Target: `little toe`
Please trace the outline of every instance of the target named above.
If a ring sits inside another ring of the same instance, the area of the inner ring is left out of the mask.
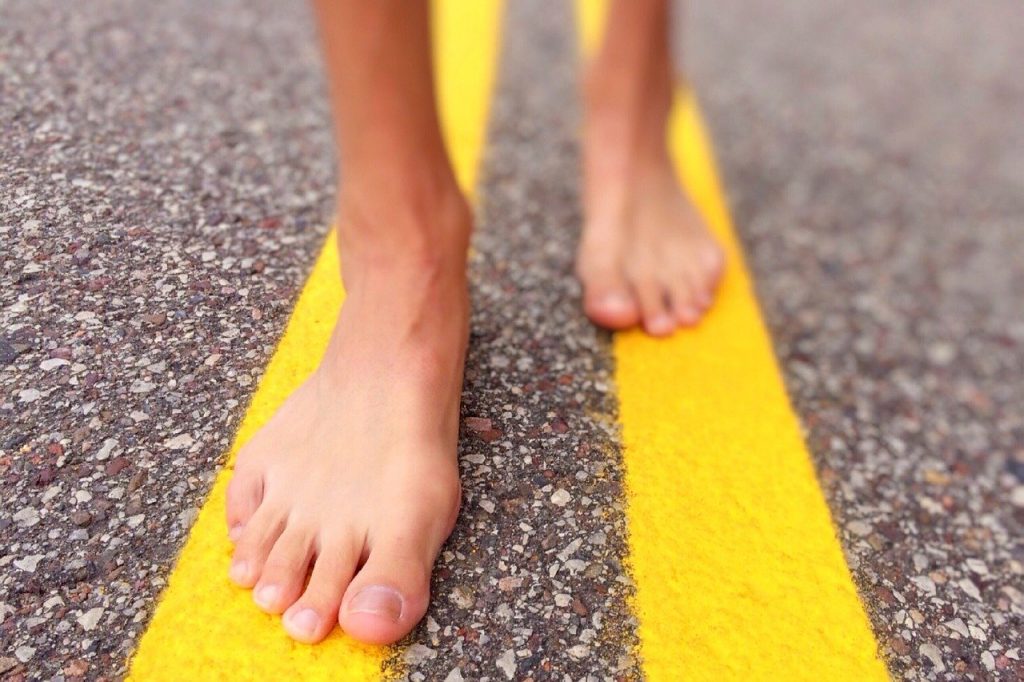
[[[702,306],[705,312],[712,308],[717,294],[717,290],[722,276],[722,266],[720,265],[713,268],[702,267],[696,270],[693,274],[693,281],[692,285],[695,293],[695,297]]]
[[[418,623],[426,611],[429,599],[429,583],[433,556],[422,556],[398,535],[394,539],[377,543],[371,550],[367,560],[346,591],[339,614],[339,621],[343,629],[354,638],[370,644],[390,644],[402,638]]]
[[[707,287],[711,292],[716,287],[724,272],[725,268],[725,255],[723,249],[715,242],[709,240],[700,251],[701,264],[705,274],[705,282]]]
[[[243,529],[259,506],[263,495],[263,485],[262,476],[254,467],[237,465],[226,490],[226,516],[229,538],[233,541],[237,541],[240,537]]]
[[[354,574],[359,554],[349,542],[328,542],[323,544],[314,563],[307,586],[301,596],[284,614],[283,624],[287,633],[295,640],[306,643],[316,643],[325,638],[338,622],[338,613],[344,592]]]
[[[278,538],[266,559],[261,575],[253,591],[253,600],[261,609],[269,613],[280,613],[293,604],[302,591],[313,550],[311,531],[302,526],[293,527],[289,525]]]
[[[241,587],[250,588],[255,585],[260,576],[267,557],[284,527],[283,514],[266,506],[261,506],[245,526],[237,542],[229,572],[230,579]]]
[[[705,315],[711,307],[713,301],[702,274],[698,268],[694,267],[681,274],[673,291],[673,307],[681,324],[685,326],[691,326],[697,324]]]

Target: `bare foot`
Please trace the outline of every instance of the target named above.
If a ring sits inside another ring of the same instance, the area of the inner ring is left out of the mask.
[[[599,83],[588,95],[584,146],[585,222],[577,257],[577,273],[583,286],[585,313],[598,325],[619,330],[640,325],[651,336],[666,336],[678,328],[697,324],[711,305],[724,267],[724,254],[683,189],[668,154],[664,133],[670,99],[655,92],[643,97],[622,96]]]
[[[425,215],[422,205],[402,216],[391,206],[379,211],[356,210],[343,202],[339,215],[339,236],[347,295],[326,354],[317,369],[240,452],[228,493],[227,523],[236,545],[229,576],[238,585],[252,589],[255,603],[268,613],[283,614],[283,626],[294,639],[310,643],[322,640],[338,624],[355,639],[374,644],[394,643],[412,629],[427,609],[432,565],[456,518],[461,496],[455,452],[468,319],[465,255],[471,217],[464,201],[456,194]],[[389,237],[406,233],[410,239],[380,244],[378,226],[389,225]]]
[[[669,335],[679,327],[695,325],[711,306],[724,263],[723,252],[682,190],[670,163],[659,163],[641,171],[627,181],[628,195],[619,209],[604,215],[600,206],[589,209],[577,257],[577,272],[584,287],[585,312],[597,324],[614,330],[640,325],[652,336]]]

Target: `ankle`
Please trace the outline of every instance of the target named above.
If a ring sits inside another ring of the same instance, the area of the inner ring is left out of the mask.
[[[671,87],[646,82],[635,73],[624,73],[608,64],[596,61],[588,67],[583,92],[586,153],[601,163],[623,166],[623,171],[629,173],[639,170],[638,165],[660,163],[666,155],[667,141],[667,127],[671,105]]]
[[[622,104],[609,103],[588,105],[585,119],[584,138],[585,161],[589,164],[598,164],[625,175],[632,175],[643,170],[644,167],[661,165],[667,158],[667,120],[649,113],[632,111]]]
[[[345,180],[339,193],[337,228],[339,246],[344,270],[347,274],[355,270],[407,267],[430,270],[464,266],[472,224],[472,214],[468,203],[451,175],[423,173],[404,182],[395,177],[376,183],[356,177]]]

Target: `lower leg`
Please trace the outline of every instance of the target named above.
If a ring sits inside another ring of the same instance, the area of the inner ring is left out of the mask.
[[[460,498],[455,452],[468,314],[465,261],[471,218],[446,157],[434,104],[427,4],[390,0],[316,0],[343,179],[339,191],[337,232],[347,297],[321,365],[240,452],[228,492],[227,525],[236,545],[230,575],[241,586],[253,588],[253,598],[264,611],[284,614],[284,627],[296,640],[320,641],[339,623],[351,636],[370,643],[390,643],[404,636],[426,612],[431,566],[455,519]]]
[[[669,34],[669,0],[613,0],[603,44],[588,69],[585,81],[584,196],[586,219],[577,266],[583,284],[586,310],[595,322],[616,329],[641,324],[652,335],[668,334],[678,327],[696,323],[710,305],[722,266],[722,253],[679,184],[668,152],[666,133],[674,87]]]
[[[443,143],[435,102],[429,28],[429,4],[390,1],[367,3],[350,0],[315,0],[331,99],[338,157],[344,178],[339,189],[339,236],[343,261],[400,257],[428,252],[438,244],[431,230],[452,227],[438,223],[438,218],[452,212],[465,212],[465,203],[460,194]],[[386,207],[409,214],[397,223],[365,225],[367,210],[379,211]]]

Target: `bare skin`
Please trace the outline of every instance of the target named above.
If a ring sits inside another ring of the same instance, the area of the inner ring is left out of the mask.
[[[612,26],[585,79],[584,185],[585,223],[577,258],[577,273],[584,287],[584,308],[596,324],[615,330],[641,325],[648,334],[665,337],[680,327],[695,325],[710,307],[724,266],[724,255],[679,183],[666,146],[666,130],[674,87],[667,28],[669,7],[665,0],[619,0],[611,6],[608,26]]]
[[[398,640],[420,620],[428,605],[430,572],[438,551],[454,525],[460,498],[455,452],[468,312],[463,249],[432,259],[396,260],[345,274],[347,297],[322,364],[241,452],[229,493],[228,525],[237,541],[230,577],[242,587],[252,587],[255,604],[269,613],[284,613],[283,626],[297,641],[318,642],[338,624],[361,641],[384,644]],[[453,220],[451,227],[468,235],[467,211]]]
[[[445,154],[433,103],[427,4],[390,0],[374,2],[319,0],[317,4],[345,179],[339,192],[338,235],[346,295],[330,344],[317,370],[240,452],[228,493],[227,524],[236,545],[229,576],[238,585],[253,589],[253,600],[266,612],[283,614],[283,627],[296,640],[312,643],[322,640],[336,625],[363,642],[383,644],[399,640],[421,619],[428,605],[431,567],[456,518],[460,497],[456,452],[459,403],[468,326],[468,304],[465,264],[471,217]]]
[[[240,586],[251,589],[257,607],[281,616],[284,629],[299,642],[318,643],[337,626],[356,639],[375,644],[393,643],[407,634],[427,611],[432,566],[455,521],[461,499],[456,453],[460,393],[467,338],[468,304],[465,264],[472,219],[445,152],[435,111],[427,5],[399,0],[314,0],[323,44],[344,183],[339,190],[337,229],[346,296],[327,350],[318,368],[240,452],[226,500],[228,533],[236,545],[228,577]],[[618,329],[641,324],[652,334],[667,334],[680,325],[695,323],[710,303],[722,256],[680,188],[665,151],[664,128],[671,90],[665,29],[666,0],[615,0],[612,11],[616,29],[592,67],[588,78],[585,153],[587,222],[577,261],[588,315],[598,324]]]

